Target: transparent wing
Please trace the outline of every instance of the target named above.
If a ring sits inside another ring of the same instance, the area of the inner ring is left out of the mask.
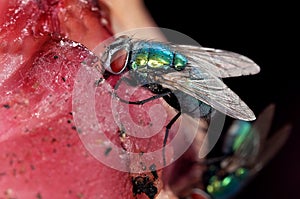
[[[263,146],[262,150],[259,154],[257,158],[257,163],[253,169],[254,173],[258,171],[269,162],[284,145],[289,137],[292,126],[289,124],[287,124],[276,132],[271,138],[267,139],[265,144]]]
[[[275,105],[271,104],[259,115],[257,119],[254,123],[247,137],[239,149],[234,153],[241,158],[246,158],[248,165],[253,165],[252,172],[256,173],[258,171],[273,158],[276,154],[282,147],[285,143],[290,133],[291,127],[290,125],[286,125],[277,132],[271,137],[267,139],[268,134],[271,127],[272,122],[275,110]]]
[[[222,78],[239,76],[244,75],[256,74],[260,72],[260,67],[249,58],[239,54],[233,52],[209,48],[187,45],[172,45],[175,50],[180,52],[184,54],[188,59],[191,65],[198,67],[205,70],[218,77]]]
[[[258,118],[253,124],[251,131],[259,134],[260,141],[260,145],[263,146],[265,143],[267,137],[270,130],[274,115],[275,111],[275,105],[273,104],[271,104],[266,108],[259,114]]]
[[[245,138],[240,146],[235,152],[235,156],[236,156],[240,159],[245,160],[243,161],[247,163],[245,164],[252,164],[252,163],[255,159],[256,158],[259,151],[260,139],[259,132],[251,130],[247,133]]]
[[[172,90],[177,89],[188,94],[205,103],[209,105],[215,109],[225,114],[234,118],[249,121],[255,119],[255,116],[251,109],[231,90],[217,77],[213,75],[205,70],[200,69],[193,66],[188,66],[182,71],[176,71],[161,75],[156,77],[156,81],[162,85]]]
[[[256,121],[253,124],[251,129],[247,135],[245,139],[239,148],[236,150],[235,155],[241,158],[245,158],[248,164],[256,164],[257,159],[259,154],[262,153],[262,149],[271,126],[274,114],[275,109],[275,105],[271,104],[266,108],[264,110],[258,117]]]

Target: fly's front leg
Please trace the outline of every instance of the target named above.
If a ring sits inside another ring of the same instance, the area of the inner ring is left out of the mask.
[[[136,83],[129,78],[123,77],[117,82],[114,88],[114,97],[118,98],[121,102],[128,104],[142,105],[148,102],[156,99],[161,98],[168,95],[171,95],[172,92],[169,90],[163,93],[160,93],[158,94],[143,100],[134,101],[130,101],[123,99],[117,95],[117,92],[116,92],[120,85],[123,80],[127,84],[131,86],[136,86]],[[143,86],[146,87],[147,89],[147,86]]]

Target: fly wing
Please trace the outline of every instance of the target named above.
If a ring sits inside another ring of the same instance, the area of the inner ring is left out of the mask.
[[[256,158],[259,151],[260,143],[260,139],[259,132],[251,130],[246,134],[246,135],[242,143],[235,152],[235,157],[236,155],[239,159],[243,160],[244,164],[248,165],[250,164],[251,165]],[[246,165],[242,165],[244,166]]]
[[[246,160],[247,164],[250,165],[256,164],[259,154],[263,152],[263,147],[265,143],[265,141],[271,126],[274,114],[275,109],[275,105],[271,104],[259,115],[257,119],[253,124],[251,129],[245,138],[245,139],[239,148],[235,151],[235,155],[241,158],[247,159]]]
[[[248,135],[252,135],[252,139],[247,140],[243,143],[243,147],[236,151],[236,155],[245,153],[246,151],[248,152],[247,159],[247,165],[253,165],[252,172],[256,173],[258,171],[268,162],[274,157],[276,153],[280,150],[287,140],[291,129],[291,125],[286,125],[277,132],[271,137],[267,139],[269,131],[271,127],[272,122],[275,110],[275,105],[271,104],[266,108],[264,110],[258,117],[256,121],[254,122],[252,127]],[[251,138],[251,136],[248,137]]]
[[[204,70],[189,65],[184,70],[180,71],[176,71],[164,74],[156,78],[157,83],[159,83],[164,86],[172,90],[177,89],[188,94],[205,103],[209,105],[215,109],[225,114],[234,118],[249,121],[255,119],[255,116],[251,109],[230,89],[217,77]]]
[[[272,137],[267,140],[257,158],[257,163],[254,168],[253,171],[253,172],[257,172],[258,171],[270,161],[283,146],[286,142],[290,134],[290,133],[292,126],[289,124],[287,124],[276,132]]]
[[[276,105],[272,104],[265,108],[262,113],[259,114],[258,118],[253,124],[251,131],[256,132],[259,134],[260,141],[260,145],[262,146],[264,145],[270,129],[273,119],[275,111],[275,106]]]
[[[223,78],[245,75],[256,74],[260,72],[260,68],[257,64],[247,57],[233,52],[228,51],[202,47],[187,45],[173,45],[174,50],[178,51],[184,54],[188,59],[191,65],[193,65],[196,67],[200,67],[205,70],[218,77]]]

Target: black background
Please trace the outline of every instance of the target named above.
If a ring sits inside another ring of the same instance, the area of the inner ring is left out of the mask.
[[[299,72],[296,71],[299,66],[299,43],[296,31],[299,21],[294,10],[295,6],[288,2],[282,3],[249,3],[242,1],[238,3],[221,3],[214,1],[204,3],[197,1],[145,0],[146,5],[159,27],[172,29],[185,34],[199,42],[202,46],[233,51],[247,56],[256,62],[261,68],[261,72],[256,75],[224,79],[225,83],[241,97],[257,115],[270,103],[276,103],[276,111],[271,132],[288,123],[293,123],[293,130],[286,144],[282,149],[259,174],[236,198],[240,199],[257,198],[297,198],[297,190],[300,183],[300,150],[300,120],[298,116],[300,97],[300,89]]]

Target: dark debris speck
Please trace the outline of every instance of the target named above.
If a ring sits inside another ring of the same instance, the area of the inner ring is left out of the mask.
[[[72,128],[71,126],[72,130],[76,130],[77,129],[76,126],[72,126]]]
[[[105,150],[104,155],[107,156],[108,156],[112,149],[113,148],[109,147]]]
[[[4,104],[3,107],[7,109],[11,108],[10,107],[10,105],[8,104]]]
[[[38,199],[42,199],[42,196],[40,192],[39,191],[36,195],[36,198]]]
[[[79,128],[77,128],[77,131],[80,135],[82,132],[83,131]]]
[[[51,143],[54,143],[58,140],[56,138],[52,138],[51,141]]]
[[[30,166],[31,170],[35,170],[35,166],[31,164]]]

